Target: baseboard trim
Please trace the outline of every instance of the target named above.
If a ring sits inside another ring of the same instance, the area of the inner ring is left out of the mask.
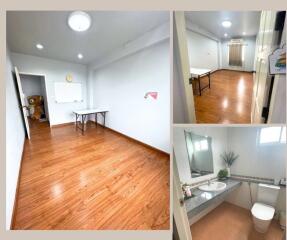
[[[24,154],[26,147],[27,143],[27,139],[25,137],[23,148],[20,164],[18,175],[18,178],[17,183],[15,196],[14,201],[12,216],[10,226],[10,230],[14,230],[15,225],[15,221],[17,210],[18,203],[19,187],[21,178],[22,170],[22,166],[24,155]]]
[[[74,122],[69,122],[67,123],[57,124],[51,125],[51,128],[55,128],[67,126],[73,125],[76,123]]]
[[[248,73],[252,73],[255,71],[246,71],[242,70],[228,69],[223,68],[218,70],[231,71],[239,72]]]
[[[106,126],[105,127],[106,129],[113,132],[114,133],[115,133],[128,139],[144,146],[151,149],[156,151],[169,157],[170,155],[170,154],[164,151],[154,147],[148,144],[142,142],[136,139],[126,135],[118,131],[113,129]],[[94,124],[95,124],[95,121],[90,120],[87,122],[90,122]],[[101,123],[97,123],[102,127],[104,127]]]

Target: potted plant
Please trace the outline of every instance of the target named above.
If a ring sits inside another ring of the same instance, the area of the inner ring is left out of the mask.
[[[218,179],[221,180],[225,180],[227,178],[228,174],[228,173],[227,169],[223,169],[219,171],[217,177],[218,175]]]
[[[227,171],[228,171],[228,177],[230,177],[230,168],[231,166],[234,162],[239,156],[240,155],[236,155],[233,151],[226,152],[226,150],[224,153],[220,155],[224,162],[225,162]]]

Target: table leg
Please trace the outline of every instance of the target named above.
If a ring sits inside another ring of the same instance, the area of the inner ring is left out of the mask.
[[[200,76],[198,75],[199,91],[201,97],[201,87],[200,80]]]
[[[103,115],[104,119],[103,125],[105,128],[105,119],[106,113],[104,111]]]
[[[97,122],[97,113],[95,113],[95,125],[97,126],[98,125]]]
[[[210,72],[208,73],[209,83],[209,89],[210,87]]]
[[[76,120],[75,125],[77,131],[77,124],[78,118],[78,114],[74,114],[76,115]]]
[[[82,129],[82,134],[84,134],[84,117],[85,115],[83,113],[82,118],[82,128],[81,131]]]

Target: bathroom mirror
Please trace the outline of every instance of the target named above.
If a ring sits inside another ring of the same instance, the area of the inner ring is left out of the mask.
[[[212,148],[212,139],[211,137],[198,135],[191,132],[185,131],[185,137],[188,156],[190,172],[191,172],[191,177],[194,178],[214,173],[213,161]]]

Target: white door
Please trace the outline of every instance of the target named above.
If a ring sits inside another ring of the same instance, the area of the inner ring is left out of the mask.
[[[178,82],[174,82],[174,86],[175,86],[174,90],[174,106],[179,107],[177,106],[182,106],[181,110],[183,113],[180,114],[184,116],[184,121],[178,122],[177,117],[174,110],[174,123],[196,123],[196,119],[195,112],[193,91],[192,84],[189,83],[190,73],[190,66],[188,56],[187,38],[186,33],[185,19],[184,12],[178,11],[174,13],[174,65],[178,69],[175,69],[174,74],[178,72],[178,76],[174,76],[174,81],[178,80]],[[177,92],[175,92],[175,89],[177,89]]]
[[[260,27],[257,39],[256,54],[256,69],[254,86],[253,90],[252,111],[251,115],[252,123],[263,123],[264,119],[262,117],[262,112],[263,108],[266,104],[268,95],[268,91],[271,80],[271,78],[268,72],[269,71],[268,58],[274,49],[273,48],[273,42],[276,34],[274,30],[275,23],[276,17],[276,11],[263,11],[261,15]]]
[[[174,165],[173,174],[173,190],[174,188],[173,195],[173,210],[175,225],[177,229],[178,237],[181,240],[192,240],[192,237],[186,209],[184,203],[184,198],[183,193],[181,187],[177,165],[175,159],[175,155],[173,152],[173,167]]]
[[[30,131],[28,119],[28,106],[25,106],[25,101],[24,96],[25,98],[23,91],[21,83],[20,75],[18,70],[16,66],[15,69],[15,71],[17,83],[19,95],[21,103],[21,106],[20,106],[22,110],[24,121],[25,126],[27,135],[30,140]]]

